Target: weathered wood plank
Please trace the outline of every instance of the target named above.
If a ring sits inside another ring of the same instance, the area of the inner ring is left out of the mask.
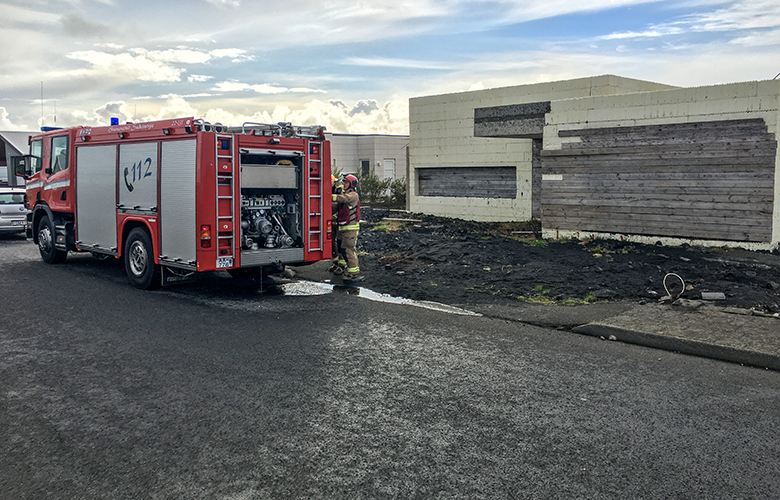
[[[542,202],[551,207],[566,207],[573,209],[591,207],[603,207],[605,211],[621,208],[633,211],[638,211],[654,209],[674,211],[686,211],[694,214],[696,210],[732,212],[749,212],[755,214],[766,214],[771,216],[773,212],[773,207],[771,203],[754,201],[747,197],[740,197],[736,199],[732,199],[725,203],[714,197],[702,197],[685,199],[673,198],[655,198],[645,199],[634,197],[561,198],[545,195]]]
[[[660,133],[672,133],[676,134],[695,133],[708,130],[723,130],[728,133],[736,134],[741,131],[745,134],[762,133],[767,133],[767,127],[763,119],[759,118],[752,119],[726,120],[678,123],[650,125],[640,125],[620,127],[611,127],[563,130],[558,132],[559,137],[568,137],[585,135],[590,136],[642,135],[649,136]]]
[[[629,222],[609,220],[604,221],[577,217],[553,217],[543,212],[543,217],[545,221],[545,228],[550,229],[586,231],[632,234],[651,236],[664,236],[688,238],[714,239],[736,241],[766,242],[771,240],[771,231],[763,226],[733,225],[718,223],[713,224],[695,223],[681,219],[668,218],[663,221],[652,221],[634,220]]]
[[[738,218],[742,222],[751,223],[758,220],[761,224],[771,222],[772,210],[752,208],[745,205],[735,204],[725,207],[718,204],[696,203],[687,207],[662,203],[646,204],[641,206],[616,203],[611,203],[607,200],[598,200],[598,202],[587,204],[558,204],[552,203],[544,207],[547,213],[559,215],[570,213],[587,214],[596,217],[602,217],[607,214],[617,219],[630,215],[638,215],[685,216],[691,218],[707,218],[716,217],[723,220]],[[717,211],[710,207],[714,205],[718,207]],[[617,214],[616,209],[623,209]]]
[[[749,145],[736,145],[727,146],[716,143],[705,143],[692,145],[686,144],[668,144],[661,146],[624,145],[609,147],[594,147],[580,143],[571,143],[566,149],[554,150],[542,150],[542,157],[577,156],[603,156],[623,154],[630,155],[646,155],[650,158],[678,157],[683,156],[720,155],[725,154],[732,157],[751,156],[765,156],[771,152],[773,147],[776,147],[776,141],[766,143],[766,147],[753,147]]]

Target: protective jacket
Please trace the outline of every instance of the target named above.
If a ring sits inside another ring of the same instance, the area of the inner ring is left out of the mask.
[[[348,192],[336,195],[333,195],[333,201],[338,204],[337,222],[339,227],[339,231],[359,230],[360,212],[360,202],[358,194],[354,191],[348,191]]]

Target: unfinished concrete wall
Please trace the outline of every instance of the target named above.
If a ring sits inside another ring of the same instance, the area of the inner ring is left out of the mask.
[[[780,81],[764,81],[624,95],[553,101],[544,127],[542,159],[542,226],[546,237],[593,235],[634,239],[641,241],[693,242],[699,244],[738,244],[754,248],[770,248],[780,243],[780,184],[778,172],[777,138],[780,103]]]
[[[606,75],[574,80],[526,85],[410,99],[410,149],[409,208],[413,211],[480,221],[516,221],[527,220],[538,214],[538,208],[534,213],[533,139],[475,137],[475,109],[529,103],[536,103],[591,96],[601,96],[675,88],[667,85]],[[464,196],[449,192],[447,196],[427,196],[420,192],[419,177],[421,171],[426,168],[453,169],[473,167],[507,169],[515,169],[515,198],[485,197],[474,197],[467,194],[468,184],[463,186]]]

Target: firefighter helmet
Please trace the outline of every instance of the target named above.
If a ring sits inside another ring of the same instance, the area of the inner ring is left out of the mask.
[[[349,174],[344,177],[344,186],[345,190],[356,190],[358,186],[358,181],[357,177],[351,174]]]

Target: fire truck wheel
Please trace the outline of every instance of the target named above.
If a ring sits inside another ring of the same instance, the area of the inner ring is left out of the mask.
[[[40,255],[45,262],[51,264],[56,264],[64,262],[67,256],[67,251],[57,250],[54,245],[55,239],[54,225],[47,215],[44,215],[40,221],[38,228],[38,244]]]
[[[146,230],[142,228],[134,228],[128,235],[124,251],[124,258],[126,273],[132,285],[140,289],[151,289],[158,288],[161,284],[160,266],[154,263],[152,242],[150,237]]]

